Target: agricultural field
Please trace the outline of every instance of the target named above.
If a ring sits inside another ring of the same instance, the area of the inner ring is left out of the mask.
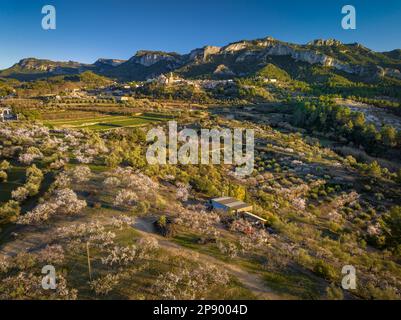
[[[281,41],[270,37],[202,47],[185,53],[141,50],[131,57],[122,49],[117,54],[128,59],[100,59],[91,64],[27,58],[0,72],[0,300],[209,300],[401,300],[401,51],[377,52],[357,43],[344,44],[335,39],[313,40],[304,44]],[[102,32],[103,45],[110,31],[102,19],[102,28],[88,28]],[[78,39],[75,33],[66,41],[58,40],[72,52],[71,39]],[[98,45],[85,60],[100,48],[115,51],[116,46]],[[22,49],[3,52],[30,52],[45,57],[47,53]],[[88,17],[118,17],[122,15],[90,13]],[[132,43],[133,26],[126,37],[121,33],[126,43]],[[28,28],[2,28],[11,32]],[[166,21],[149,17],[153,24]],[[183,24],[192,19],[174,19]],[[63,53],[62,45],[52,55]],[[260,10],[257,15],[276,11]],[[78,16],[84,11],[75,9],[74,14]],[[59,35],[69,34],[66,27]],[[228,17],[231,22],[244,20]],[[81,51],[70,58],[83,56]]]
[[[1,146],[0,171],[4,172],[0,185],[1,191],[0,260],[2,264],[3,298],[41,297],[65,299],[349,299],[383,298],[397,299],[401,276],[396,241],[386,230],[398,230],[394,226],[400,205],[401,188],[396,173],[374,164],[365,164],[350,156],[345,157],[322,145],[303,130],[282,123],[288,116],[289,107],[256,107],[249,109],[232,107],[225,111],[229,117],[219,107],[200,113],[183,113],[178,123],[196,127],[200,122],[204,128],[253,128],[256,134],[254,170],[250,176],[243,178],[234,177],[232,165],[149,165],[145,158],[147,144],[145,138],[146,129],[138,121],[165,126],[170,115],[150,112],[134,116],[99,115],[89,119],[54,119],[44,123],[25,121],[0,124]],[[254,213],[267,220],[264,225],[254,224],[240,217],[220,211],[210,211],[206,204],[210,198],[221,196],[222,193],[252,204]],[[50,294],[40,289],[17,293],[18,282],[24,271],[30,271],[24,279],[28,285],[36,282],[41,265],[45,262],[53,264],[64,273],[58,278],[64,289]],[[359,287],[353,293],[340,288],[342,265],[353,264],[358,270]],[[274,129],[265,123],[277,121],[277,109],[283,112]],[[103,125],[120,130],[99,130]],[[327,146],[335,143],[327,137]]]
[[[49,127],[60,128],[68,128],[85,129],[98,131],[115,129],[118,128],[122,128],[137,127],[153,123],[162,122],[166,121],[172,118],[168,116],[163,114],[149,113],[131,116],[107,115],[101,115],[94,117],[84,117],[72,120],[68,120],[64,119],[60,120],[47,120],[43,121],[43,124]]]

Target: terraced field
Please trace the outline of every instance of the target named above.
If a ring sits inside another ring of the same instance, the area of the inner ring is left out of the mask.
[[[167,115],[163,114],[153,113],[146,113],[141,115],[131,116],[122,116],[106,115],[98,117],[90,118],[82,118],[71,120],[56,120],[44,121],[44,124],[48,126],[63,128],[74,128],[94,130],[108,130],[125,127],[136,127],[152,123],[160,122],[169,120],[171,117]]]

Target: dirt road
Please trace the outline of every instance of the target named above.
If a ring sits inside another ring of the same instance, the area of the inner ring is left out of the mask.
[[[236,265],[224,262],[208,255],[196,252],[203,262],[205,261],[222,267],[241,282],[243,286],[254,293],[259,299],[270,300],[276,300],[283,299],[283,297],[273,292],[272,290],[265,286],[265,281],[258,275],[242,269]],[[164,248],[171,251],[175,251],[176,253],[185,252],[189,254],[194,254],[194,251],[181,246],[156,234],[153,226],[151,218],[138,218],[133,227],[138,231],[144,234],[150,234],[158,239],[159,245]]]
[[[237,265],[228,263],[217,259],[211,256],[197,252],[181,246],[156,234],[152,222],[155,221],[151,218],[138,218],[133,226],[134,229],[143,234],[150,234],[158,240],[160,246],[165,249],[172,251],[177,254],[184,252],[190,255],[196,254],[203,261],[220,266],[241,282],[243,286],[255,294],[259,299],[270,300],[276,300],[285,298],[275,293],[265,285],[265,281],[258,275],[242,269]],[[16,238],[11,240],[0,246],[0,259],[3,258],[13,256],[21,252],[35,252],[45,247],[51,240],[55,230],[59,227],[66,226],[80,222],[80,223],[87,222],[88,218],[78,217],[67,219],[57,219],[57,221],[52,221],[52,225],[35,227],[27,226],[21,226],[16,231],[18,234]]]

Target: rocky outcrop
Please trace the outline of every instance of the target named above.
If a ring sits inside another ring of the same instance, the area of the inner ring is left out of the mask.
[[[396,69],[385,68],[384,71],[384,75],[387,76],[399,79],[401,79],[401,74],[400,70]]]
[[[245,51],[238,56],[235,61],[237,63],[241,63],[247,60],[248,59],[256,57],[259,55],[258,52],[252,51]]]
[[[310,64],[319,64],[328,67],[332,67],[335,69],[348,73],[366,77],[375,78],[387,76],[401,79],[401,74],[398,69],[384,68],[380,66],[376,65],[362,66],[364,65],[352,65],[338,60],[334,58],[314,50],[296,49],[287,45],[279,44],[269,47],[266,51],[266,55],[288,55],[298,61],[306,62]],[[336,45],[334,42],[332,45]]]
[[[232,43],[224,47],[223,47],[221,51],[225,53],[235,53],[239,51],[247,49],[254,50],[259,50],[267,47],[268,46],[272,45],[278,41],[271,37],[266,37],[266,38],[254,40],[252,41],[243,41]]]
[[[231,70],[231,69],[226,66],[222,64],[215,69],[214,74],[218,75],[227,76],[232,76],[236,74]]]
[[[271,37],[250,41],[243,41],[230,44],[222,48],[220,52],[226,54],[234,54],[240,52],[235,61],[237,63],[242,63],[249,59],[264,60],[269,56],[289,56],[297,61],[313,64],[318,64],[326,67],[330,67],[347,73],[374,78],[386,76],[397,78],[401,78],[400,70],[384,68],[379,66],[371,65],[367,66],[363,65],[354,65],[341,61],[319,51],[319,47],[326,46],[335,47],[344,45],[340,41],[333,39],[324,40],[320,39],[310,42],[306,45],[295,45],[275,40]],[[358,48],[362,48],[362,46],[355,44]],[[310,47],[317,47],[315,49]]]
[[[64,62],[60,62],[33,58],[21,59],[17,64],[12,67],[12,69],[18,68],[27,71],[36,72],[51,73],[58,74],[69,73],[73,70],[77,70],[77,71],[85,69],[86,65],[76,62],[72,61]]]
[[[110,66],[114,67],[119,65],[125,62],[127,60],[113,59],[109,59],[99,58],[94,64],[94,65],[99,66]]]
[[[73,62],[59,62],[32,58],[24,59],[10,68],[0,71],[0,76],[11,77],[21,77],[25,78],[29,75],[38,76],[42,74],[52,75],[57,74],[75,74],[89,70],[104,75],[124,79],[141,79],[172,71],[184,73],[188,76],[201,76],[205,73],[209,74],[214,67],[214,74],[232,76],[247,76],[250,71],[245,70],[254,70],[272,60],[271,56],[287,56],[297,61],[313,65],[317,64],[364,77],[368,80],[376,80],[382,77],[389,77],[401,79],[401,50],[395,50],[379,54],[358,44],[343,44],[339,41],[332,39],[325,40],[319,39],[303,45],[288,43],[277,40],[270,37],[260,39],[230,43],[226,47],[209,46],[193,50],[189,53],[184,55],[159,51],[139,51],[132,58],[127,61],[115,59],[101,59],[90,65]],[[242,67],[236,67],[237,62]],[[199,68],[204,64],[206,68]],[[245,68],[248,63],[250,68]]]
[[[355,74],[359,74],[361,71],[359,67],[354,67],[346,63],[337,60],[329,56],[314,50],[310,50],[301,48],[295,48],[289,45],[281,43],[277,43],[266,48],[264,55],[270,56],[268,55],[285,56],[291,56],[293,59],[311,64],[319,64],[324,66],[331,67],[349,73]]]
[[[151,66],[161,61],[166,61],[176,63],[178,64],[180,61],[180,59],[179,55],[175,54],[168,53],[156,51],[138,51],[136,55],[129,60],[132,62],[138,63],[140,64],[147,67]]]
[[[232,53],[246,49],[248,46],[248,42],[244,41],[242,42],[234,43],[227,46],[222,49],[222,52],[227,53]]]
[[[317,39],[308,43],[308,45],[317,46],[339,46],[343,44],[342,42],[335,39],[326,39],[328,40],[322,39]]]
[[[218,54],[220,52],[221,48],[222,47],[212,46],[205,46],[205,47],[197,49],[191,51],[189,55],[189,60],[198,60],[203,62],[207,61],[207,58],[212,55]]]

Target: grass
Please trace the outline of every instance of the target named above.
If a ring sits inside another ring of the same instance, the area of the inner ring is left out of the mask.
[[[82,128],[96,131],[107,130],[118,128],[127,127],[134,127],[144,125],[151,122],[143,119],[137,118],[133,118],[131,119],[127,119],[123,121],[117,121],[103,122],[96,124],[87,126],[83,126]]]
[[[281,272],[264,272],[264,278],[268,286],[278,292],[294,297],[299,297],[302,299],[317,299],[322,296],[322,289],[320,285],[313,279],[311,277],[301,273],[289,272],[285,273]]]
[[[151,123],[166,121],[173,118],[165,114],[153,113],[143,113],[145,114],[134,116],[116,116],[110,115],[91,118],[86,118],[70,120],[56,120],[46,121],[42,122],[47,126],[54,127],[77,128],[93,130],[97,131],[114,129],[116,128],[131,127],[135,127],[145,125]]]
[[[79,111],[75,110],[72,114],[72,112],[68,110],[63,110],[61,111],[52,111],[44,113],[41,114],[41,119],[44,121],[63,121],[61,120],[68,121],[72,121],[87,118],[91,118],[104,116],[100,113],[87,111]]]
[[[124,116],[120,116],[122,117],[108,115],[107,116],[95,117],[84,117],[77,119],[67,119],[49,120],[43,121],[44,123],[45,124],[57,126],[55,125],[72,125],[72,126],[76,125],[80,125],[93,121],[103,121],[111,119],[116,119],[121,118],[123,119],[128,117]]]
[[[198,241],[199,237],[197,235],[193,234],[184,233],[180,233],[173,238],[172,241],[181,246],[213,257],[222,261],[226,262],[230,261],[228,257],[220,252],[216,245],[212,243],[208,244],[199,244]]]

